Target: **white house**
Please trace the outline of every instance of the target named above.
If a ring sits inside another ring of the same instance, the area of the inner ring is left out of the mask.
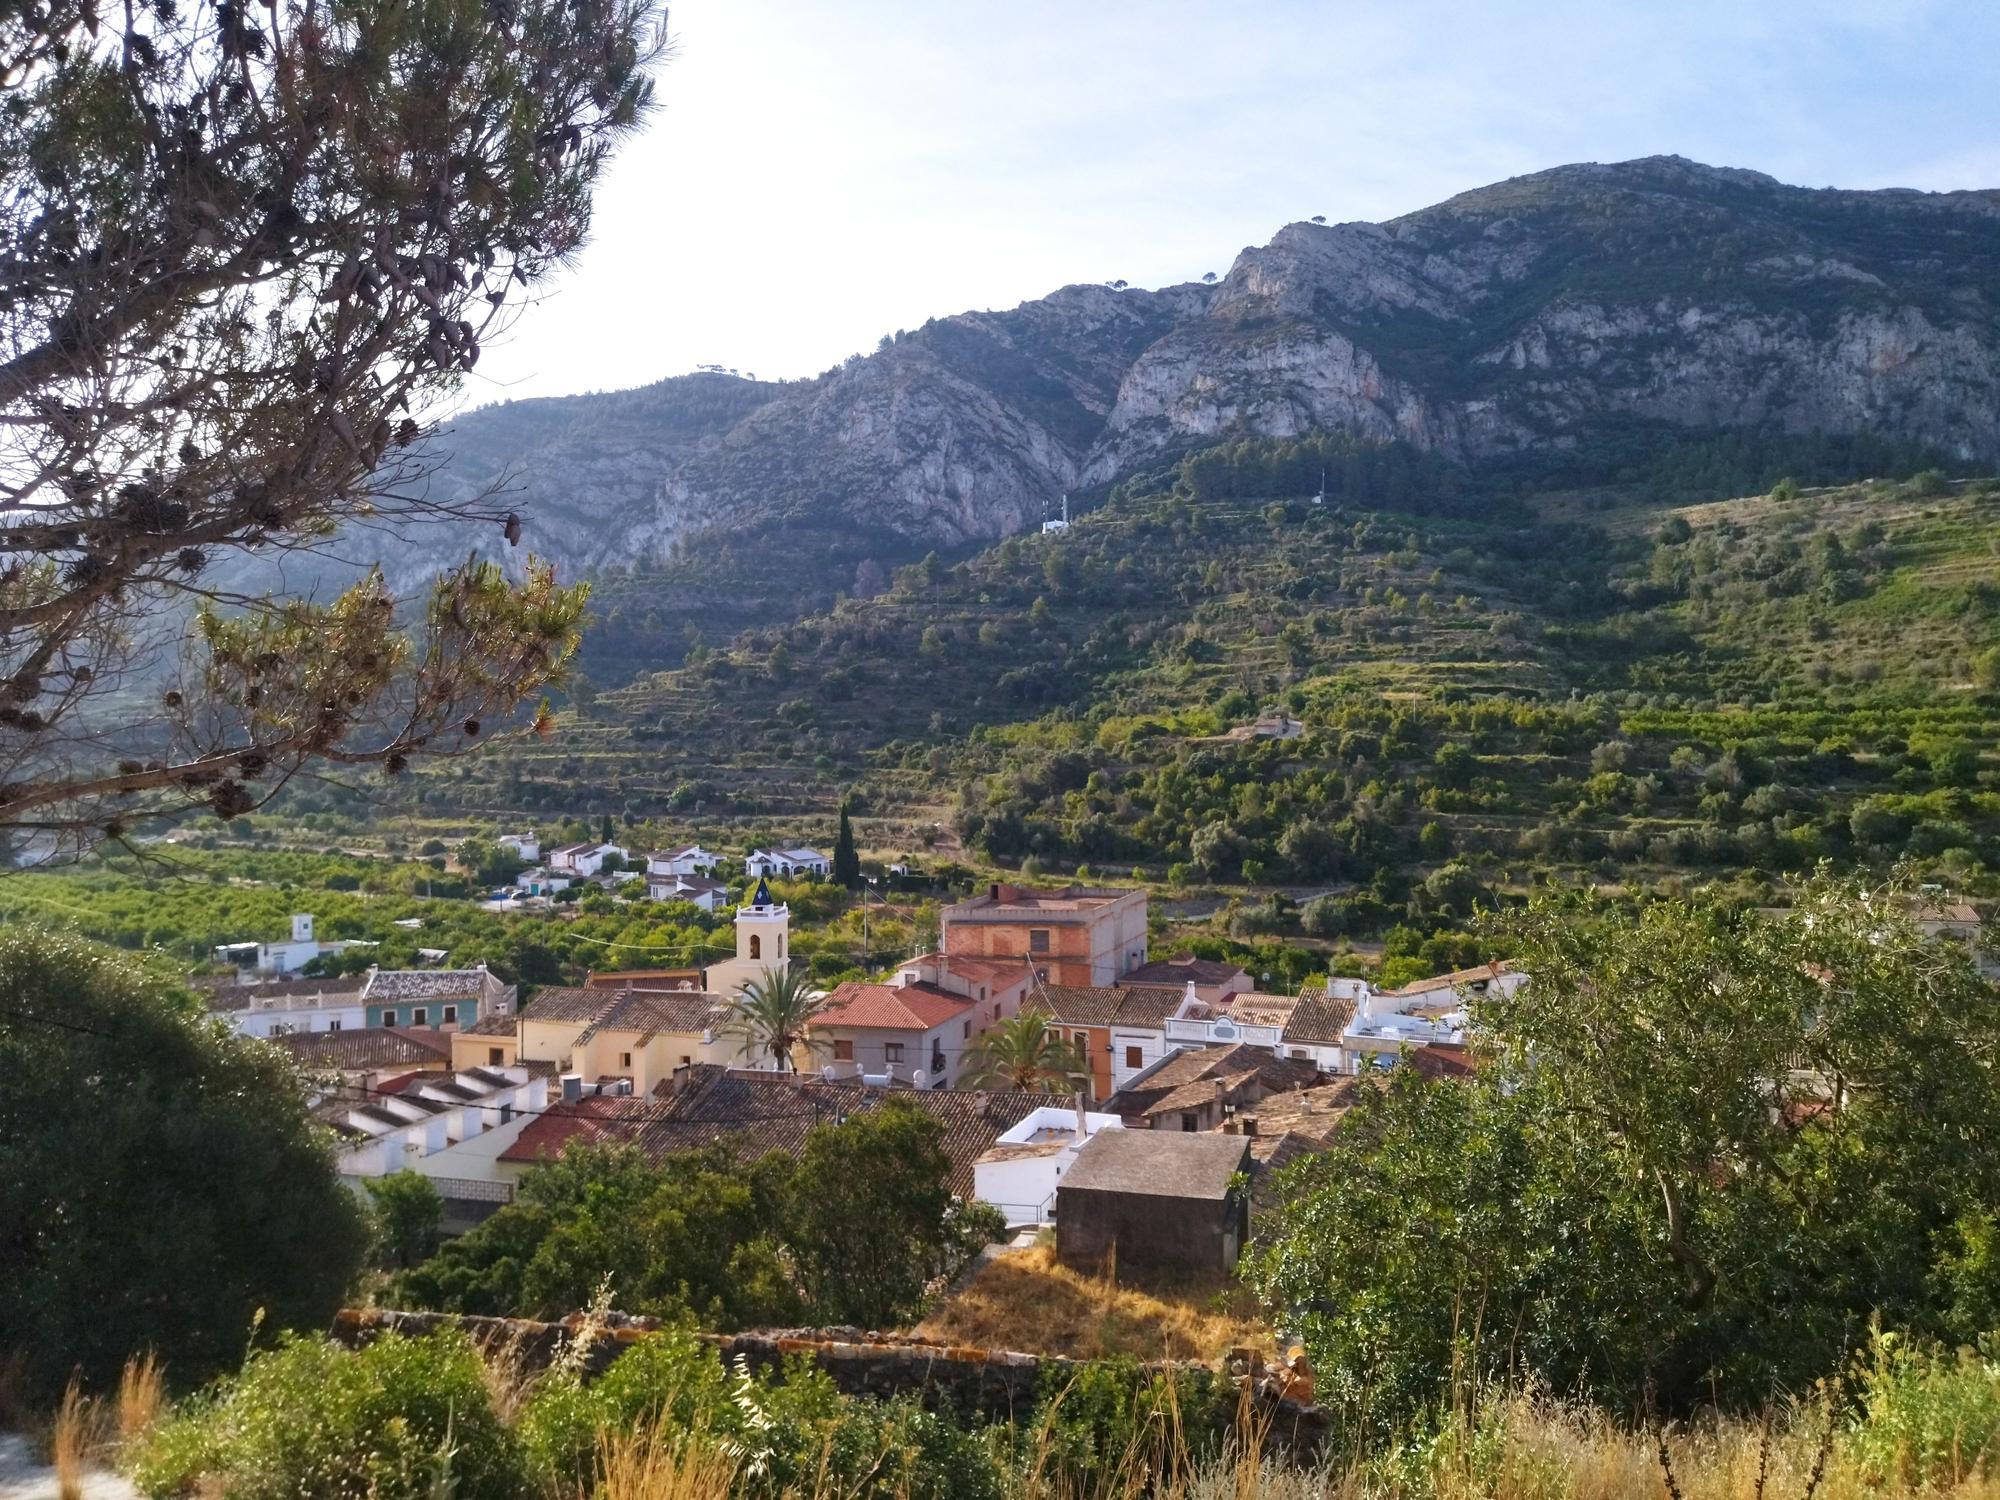
[[[646,877],[647,898],[654,901],[687,901],[708,912],[714,912],[727,901],[728,889],[727,884],[703,876],[677,873],[667,874],[648,873]]]
[[[746,874],[756,878],[809,876],[824,877],[831,874],[831,858],[813,848],[798,846],[773,850],[753,849],[745,860]]]
[[[499,847],[512,853],[526,864],[531,865],[539,861],[541,856],[539,840],[536,833],[502,834],[496,841]]]
[[[242,942],[220,945],[214,951],[217,961],[265,975],[282,975],[296,972],[320,956],[338,954],[351,945],[345,941],[321,942],[315,938],[314,917],[310,914],[293,914],[290,919],[291,935],[289,942]]]
[[[607,858],[615,856],[621,863],[627,859],[627,851],[616,843],[588,841],[562,847],[551,851],[548,858],[549,867],[554,872],[581,878],[593,877],[598,874]]]
[[[515,880],[514,887],[524,894],[531,896],[548,897],[574,883],[570,876],[552,872],[545,867],[537,867],[522,872]]]
[[[366,975],[343,978],[288,980],[223,984],[208,991],[208,1012],[225,1020],[242,1035],[263,1038],[303,1033],[357,1030],[365,1026],[366,1013],[362,998]]]
[[[1100,1131],[1126,1128],[1118,1115],[1086,1112],[1080,1098],[1072,1109],[1053,1105],[1037,1108],[1003,1133],[974,1163],[974,1197],[999,1209],[1010,1227],[1047,1223],[1053,1216],[1057,1186],[1085,1143]]]
[[[672,850],[655,851],[647,856],[646,874],[662,876],[687,875],[711,876],[720,861],[720,857],[695,843]]]
[[[362,1103],[337,1094],[323,1104],[322,1113],[339,1137],[337,1171],[349,1178],[380,1177],[415,1165],[420,1158],[442,1151],[493,1129],[511,1124],[522,1111],[539,1111],[547,1106],[547,1078],[522,1066],[475,1067],[433,1079],[418,1076],[399,1092],[356,1095]]]

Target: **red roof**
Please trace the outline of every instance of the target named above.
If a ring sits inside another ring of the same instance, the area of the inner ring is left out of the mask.
[[[1012,981],[1026,978],[1032,970],[1026,958],[986,958],[968,955],[950,955],[933,952],[910,960],[902,966],[906,968],[921,965],[939,965],[946,972],[970,979],[988,981]]]
[[[926,1031],[951,1021],[975,1007],[975,1002],[924,983],[897,986],[851,981],[836,986],[814,1017],[817,1025],[899,1030]]]
[[[558,1102],[528,1122],[512,1144],[500,1153],[500,1161],[530,1163],[558,1158],[571,1140],[595,1141],[608,1135],[628,1138],[631,1130],[618,1127],[628,1117],[643,1114],[651,1107],[644,1100],[622,1095],[588,1095],[576,1102]]]
[[[1408,1061],[1425,1078],[1434,1081],[1446,1078],[1467,1078],[1475,1075],[1475,1067],[1464,1047],[1447,1044],[1427,1043],[1410,1054]]]

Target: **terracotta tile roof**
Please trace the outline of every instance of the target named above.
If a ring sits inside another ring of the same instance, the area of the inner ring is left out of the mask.
[[[556,986],[541,989],[521,1012],[520,1019],[531,1021],[588,1022],[594,1021],[612,1006],[625,991],[601,988]]]
[[[1040,985],[1031,990],[1026,1005],[1039,1006],[1060,1024],[1091,1026],[1121,1025],[1141,1029],[1157,1029],[1180,1006],[1185,994],[1180,988]]]
[[[943,1128],[942,1148],[951,1161],[950,1190],[963,1197],[972,1193],[972,1164],[996,1142],[998,1136],[1049,1101],[1049,1095],[1029,1092],[894,1089],[808,1079],[795,1082],[791,1076],[698,1066],[686,1071],[686,1084],[637,1130],[638,1145],[651,1157],[720,1143],[741,1160],[752,1161],[776,1149],[797,1157],[812,1126],[877,1108],[889,1097],[905,1100],[935,1118]]]
[[[1446,989],[1455,989],[1490,981],[1504,974],[1514,972],[1514,965],[1507,962],[1495,962],[1412,982],[1388,993],[1396,995],[1411,995]]]
[[[1136,1029],[1160,1029],[1181,1005],[1185,997],[1184,987],[1135,986],[1122,990],[1123,997],[1113,1018],[1112,1025]]]
[[[1040,985],[1031,990],[1025,1007],[1038,1008],[1056,1022],[1067,1025],[1108,1026],[1127,993],[1114,987],[1091,987],[1052,985]]]
[[[1339,1043],[1354,1014],[1354,1000],[1329,997],[1322,987],[1303,990],[1283,1031],[1283,1041],[1287,1043],[1333,1045]]]
[[[812,1020],[815,1025],[924,1032],[947,1023],[977,1007],[974,1001],[927,984],[892,985],[850,981],[838,985],[826,998]]]
[[[1226,1098],[1252,1091],[1271,1093],[1315,1085],[1322,1078],[1316,1065],[1310,1061],[1282,1058],[1265,1049],[1240,1043],[1227,1046],[1185,1049],[1173,1054],[1142,1077],[1115,1093],[1104,1106],[1105,1111],[1129,1118],[1145,1118],[1172,1111],[1199,1107],[1216,1096],[1216,1083],[1223,1083]]]
[[[516,1036],[520,1016],[510,1013],[483,1016],[473,1025],[461,1028],[459,1034],[464,1035],[499,1036]]]
[[[1408,1054],[1406,1061],[1428,1080],[1471,1078],[1475,1072],[1475,1066],[1465,1048],[1456,1046],[1427,1043]]]
[[[1032,974],[1032,966],[1026,958],[987,958],[968,955],[951,955],[933,952],[916,957],[899,966],[904,968],[922,965],[935,965],[958,977],[979,982],[1015,982]]]
[[[300,1007],[313,1004],[358,1005],[366,977],[357,975],[343,978],[306,979],[257,983],[225,982],[206,987],[208,1009],[213,1012],[234,1012],[271,1002],[283,1002],[285,1006]]]
[[[294,1033],[270,1039],[307,1068],[360,1071],[389,1067],[450,1067],[450,1034],[433,1028],[376,1027],[332,1032]]]
[[[719,1023],[727,1015],[728,1003],[719,995],[702,992],[631,990],[611,993],[610,1002],[576,1039],[579,1044],[602,1032],[654,1034],[662,1031],[678,1035],[696,1035]]]
[[[1300,1158],[1326,1150],[1325,1141],[1287,1132],[1275,1137],[1261,1136],[1249,1138],[1253,1164],[1250,1197],[1250,1212],[1254,1230],[1257,1221],[1276,1211],[1284,1201],[1277,1174]]]
[[[1251,1106],[1239,1112],[1239,1119],[1254,1119],[1258,1139],[1290,1134],[1321,1141],[1330,1140],[1346,1115],[1360,1099],[1364,1090],[1377,1086],[1378,1080],[1347,1078],[1336,1083],[1269,1094]]]
[[[1203,987],[1219,985],[1241,977],[1247,985],[1248,977],[1241,965],[1233,962],[1201,959],[1189,952],[1141,965],[1114,982],[1120,987],[1139,985],[1168,985],[1178,987],[1191,982]]]
[[[616,1095],[590,1095],[574,1102],[557,1102],[529,1121],[509,1146],[501,1152],[498,1160],[517,1163],[530,1163],[557,1158],[572,1140],[627,1139],[640,1121],[659,1106],[643,1099]]]

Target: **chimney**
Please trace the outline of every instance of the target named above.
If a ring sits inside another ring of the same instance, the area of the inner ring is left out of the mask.
[[[1085,1094],[1080,1090],[1075,1094],[1076,1140],[1080,1144],[1087,1140],[1089,1135],[1085,1100]]]
[[[580,1074],[566,1073],[561,1076],[561,1097],[564,1104],[573,1104],[579,1102],[583,1095],[583,1081]]]
[[[1242,1135],[1254,1138],[1258,1133],[1258,1121],[1254,1115],[1245,1115],[1240,1117]]]

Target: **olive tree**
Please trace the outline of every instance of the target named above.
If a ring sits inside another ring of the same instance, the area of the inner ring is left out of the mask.
[[[235,816],[314,761],[403,771],[412,756],[469,746],[560,674],[574,647],[583,597],[532,558],[512,581],[492,563],[467,562],[406,611],[377,571],[329,600],[275,599],[240,584],[245,560],[326,547],[338,531],[381,544],[417,520],[462,518],[518,545],[523,523],[493,495],[449,502],[429,485],[428,424],[527,295],[583,243],[594,181],[613,147],[646,113],[663,9],[650,0],[151,1],[10,6],[0,12],[0,827],[73,849],[191,806]]]

